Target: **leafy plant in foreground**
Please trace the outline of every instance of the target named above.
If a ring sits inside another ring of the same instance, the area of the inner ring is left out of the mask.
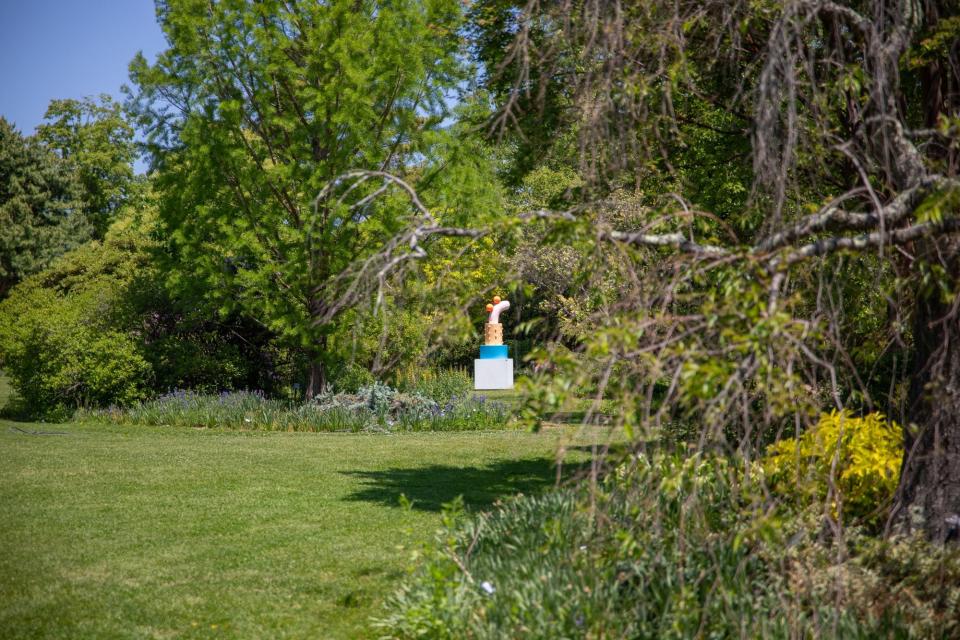
[[[587,483],[533,497],[523,496],[495,506],[494,511],[466,516],[447,514],[443,527],[401,589],[388,600],[386,612],[377,623],[386,638],[408,639],[627,638],[649,639],[714,638],[953,638],[960,627],[960,551],[937,547],[918,537],[881,541],[854,531],[845,539],[823,540],[818,519],[806,520],[809,511],[788,520],[768,503],[759,477],[749,466],[717,456],[695,455],[686,458],[657,454],[631,457],[591,489]]]

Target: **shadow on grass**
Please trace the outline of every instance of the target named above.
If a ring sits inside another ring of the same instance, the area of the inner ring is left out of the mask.
[[[481,467],[462,467],[435,465],[413,468],[396,468],[374,471],[350,471],[342,473],[362,480],[363,486],[348,496],[345,500],[373,502],[389,506],[398,506],[402,494],[412,502],[412,508],[425,511],[440,511],[443,505],[462,495],[466,508],[473,510],[483,509],[490,506],[499,498],[521,493],[533,494],[553,486],[556,480],[556,468],[552,458],[534,458],[521,460],[504,461]],[[564,464],[563,469],[564,479],[575,473],[579,466]]]

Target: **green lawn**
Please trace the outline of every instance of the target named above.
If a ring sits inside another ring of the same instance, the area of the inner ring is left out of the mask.
[[[554,482],[553,452],[570,431],[425,433],[405,435],[254,433],[165,428],[25,424],[0,421],[0,634],[5,638],[120,638],[227,637],[250,638],[375,638],[368,621],[411,563],[412,554],[437,528],[441,506],[462,493],[470,509],[486,508],[502,495],[540,490]],[[401,493],[414,502],[410,510],[399,506]]]

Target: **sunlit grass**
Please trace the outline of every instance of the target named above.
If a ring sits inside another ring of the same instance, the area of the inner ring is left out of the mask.
[[[4,638],[174,637],[373,638],[367,621],[410,564],[412,552],[437,528],[441,505],[462,493],[469,508],[486,509],[501,495],[536,492],[554,483],[554,451],[567,432],[532,434],[523,431],[385,434],[264,433],[166,427],[83,425],[33,425],[0,421],[0,602],[0,626]],[[57,431],[65,435],[29,435],[30,431]],[[412,502],[412,509],[399,506],[401,493]]]

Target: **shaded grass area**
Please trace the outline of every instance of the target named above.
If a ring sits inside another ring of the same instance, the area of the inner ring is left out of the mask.
[[[13,394],[13,390],[9,383],[8,379],[0,370],[0,410],[4,407]]]
[[[48,426],[0,421],[0,625],[3,638],[157,638],[166,637],[373,638],[368,620],[410,564],[411,555],[438,525],[441,505],[463,493],[468,508],[483,509],[505,494],[538,491],[554,482],[553,456],[566,431],[426,433],[396,435],[274,433],[68,424],[55,425],[64,435],[29,435]],[[399,506],[401,493],[413,501],[412,509]]]
[[[351,501],[372,502],[387,506],[399,504],[401,494],[410,501],[413,509],[439,512],[444,505],[461,495],[466,504],[479,508],[490,506],[498,497],[520,493],[535,493],[553,485],[555,481],[555,468],[552,460],[544,458],[531,458],[519,460],[501,460],[486,466],[460,467],[441,464],[432,464],[422,467],[351,471],[345,473],[359,482],[360,486],[346,497]]]

